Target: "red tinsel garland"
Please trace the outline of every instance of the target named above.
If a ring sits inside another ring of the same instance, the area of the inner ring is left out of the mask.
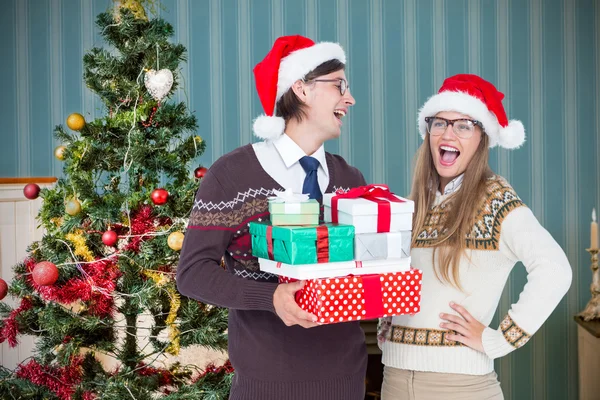
[[[140,364],[137,369],[137,373],[142,376],[152,376],[159,375],[158,380],[159,386],[164,386],[173,384],[173,374],[169,370],[165,369],[157,368],[143,364]]]
[[[97,397],[95,393],[87,391],[83,393],[82,398],[84,400],[95,400]]]
[[[125,248],[125,250],[130,250],[138,253],[141,242],[151,237],[149,236],[141,236],[156,230],[155,223],[159,225],[166,225],[171,224],[170,218],[156,218],[153,214],[153,208],[149,205],[144,205],[134,213],[131,219],[131,227],[130,225],[131,234],[136,236],[132,237],[129,243]]]
[[[234,369],[230,362],[230,360],[227,360],[225,364],[219,367],[217,367],[213,364],[212,363],[206,366],[206,367],[203,373],[198,376],[194,379],[193,378],[193,383],[195,383],[201,379],[202,378],[209,374],[218,374],[223,372],[227,374],[230,373],[234,372]]]
[[[76,389],[81,382],[83,374],[83,356],[73,357],[69,366],[61,367],[53,367],[39,364],[36,360],[32,360],[24,365],[19,365],[15,375],[19,378],[28,380],[38,386],[45,386],[54,393],[62,400],[70,400]],[[83,398],[90,400],[94,399],[94,394],[87,391]]]
[[[79,300],[88,302],[88,310],[89,314],[100,317],[110,316],[114,310],[114,301],[111,293],[116,289],[117,283],[117,279],[122,275],[117,265],[111,260],[101,260],[88,264],[82,264],[81,268],[87,275],[87,280],[85,276],[70,279],[61,286],[56,285],[44,286],[37,285],[29,274],[27,277],[27,281],[33,288],[39,292],[42,298],[48,301],[55,301],[62,304],[69,304]],[[31,272],[36,262],[30,259],[25,262],[29,271]]]
[[[141,242],[149,239],[153,236],[148,234],[156,231],[158,226],[168,226],[172,224],[172,220],[167,217],[157,217],[153,214],[154,208],[149,205],[143,205],[137,210],[131,212],[130,226],[119,223],[115,223],[111,224],[111,229],[117,233],[119,238],[128,237],[128,243],[117,252],[124,251],[129,251],[138,252]],[[105,231],[88,230],[85,232],[101,234]]]
[[[33,305],[30,299],[26,297],[22,298],[20,306],[12,311],[11,312],[8,318],[5,319],[1,330],[0,331],[0,343],[4,342],[7,339],[10,347],[15,347],[18,343],[16,338],[18,334],[18,325],[16,319],[17,316],[24,311],[31,309]]]

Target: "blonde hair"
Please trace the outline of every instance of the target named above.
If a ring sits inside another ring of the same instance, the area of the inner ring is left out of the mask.
[[[479,145],[473,157],[466,168],[461,186],[448,200],[450,206],[445,218],[444,231],[439,233],[433,253],[433,262],[435,275],[441,282],[445,282],[462,290],[459,277],[459,264],[461,257],[465,254],[466,244],[465,237],[471,230],[474,222],[474,218],[485,194],[486,186],[486,180],[494,175],[488,164],[489,154],[489,137],[482,131]],[[440,178],[435,167],[429,144],[430,136],[426,133],[424,141],[416,154],[412,188],[410,197],[415,203],[415,212],[413,216],[413,227],[412,248],[415,244],[417,236],[424,228],[426,217],[436,198],[436,192],[440,184]],[[436,256],[439,261],[436,266]]]

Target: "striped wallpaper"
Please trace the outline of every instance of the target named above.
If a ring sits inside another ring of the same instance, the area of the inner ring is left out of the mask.
[[[420,143],[416,125],[417,110],[448,75],[464,72],[476,73],[493,82],[505,93],[508,116],[523,121],[529,139],[519,151],[496,149],[491,154],[492,168],[507,179],[565,250],[574,268],[574,282],[568,295],[528,346],[498,361],[496,365],[507,399],[574,399],[577,395],[577,352],[576,329],[571,317],[589,300],[589,257],[584,249],[589,246],[589,224],[592,207],[599,205],[600,103],[600,3],[589,0],[164,0],[160,15],[175,25],[176,40],[189,48],[189,62],[181,67],[182,86],[174,97],[186,101],[200,121],[199,133],[209,145],[199,161],[207,166],[224,153],[252,141],[251,120],[261,112],[250,69],[266,54],[275,38],[283,34],[305,34],[317,40],[339,41],[347,51],[349,60],[347,73],[357,105],[350,112],[341,138],[325,146],[361,169],[369,182],[386,182],[399,194],[409,193],[412,157]],[[0,44],[4,57],[0,66],[1,86],[0,177],[61,175],[61,164],[52,157],[56,144],[50,133],[70,112],[83,112],[88,119],[105,114],[100,102],[82,83],[82,56],[91,46],[103,44],[94,25],[95,16],[111,5],[110,0],[3,0],[0,16]],[[514,270],[497,313],[503,316],[526,282],[524,268]]]

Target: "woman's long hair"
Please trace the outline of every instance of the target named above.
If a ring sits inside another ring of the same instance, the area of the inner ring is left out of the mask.
[[[435,275],[440,281],[448,283],[462,290],[459,278],[459,264],[461,257],[465,255],[466,244],[465,237],[472,229],[475,216],[485,195],[486,187],[486,182],[493,174],[488,164],[489,154],[488,146],[489,142],[488,136],[482,132],[479,145],[473,157],[466,168],[461,186],[447,201],[451,201],[444,219],[444,231],[439,233],[433,253],[433,262]],[[415,203],[415,212],[413,216],[413,225],[412,248],[415,244],[417,236],[423,231],[427,214],[433,205],[440,182],[440,178],[435,167],[429,144],[430,136],[427,132],[424,141],[417,152],[411,193],[410,197]],[[436,257],[439,261],[436,267]]]

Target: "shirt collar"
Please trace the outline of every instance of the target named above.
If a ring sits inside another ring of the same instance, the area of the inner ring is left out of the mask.
[[[306,156],[305,152],[286,134],[284,134],[272,142],[277,150],[287,168],[289,168],[296,163],[303,157]],[[326,166],[326,160],[324,147],[322,144],[317,151],[310,156],[319,160],[320,166],[328,177],[328,169]]]
[[[448,195],[454,193],[461,185],[464,178],[464,174],[461,174],[455,178],[451,181],[445,186],[443,195]]]

